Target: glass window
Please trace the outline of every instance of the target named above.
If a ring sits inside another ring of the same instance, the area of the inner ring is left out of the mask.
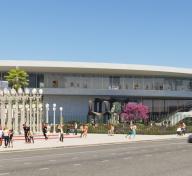
[[[164,90],[173,90],[172,79],[166,78],[164,81]]]
[[[59,85],[58,80],[54,80],[53,82],[52,80],[52,87],[54,88],[58,88]]]
[[[36,88],[37,86],[37,78],[35,73],[29,73],[29,87],[32,88]]]
[[[148,90],[153,90],[153,78],[144,78],[144,85],[143,89]]]
[[[143,89],[143,78],[134,78],[133,81],[133,88],[136,89]]]
[[[109,80],[110,78],[110,88],[116,90],[116,89],[120,89],[120,77],[116,76],[110,76]]]
[[[37,74],[37,88],[44,88],[44,75],[42,74]]]
[[[150,99],[144,99],[142,103],[149,108],[149,111],[152,112],[152,100]]]
[[[164,83],[164,79],[162,78],[154,78],[153,83],[153,89],[156,90],[163,90]]]
[[[133,89],[133,78],[131,77],[125,77],[124,80],[124,85],[125,89]]]
[[[111,89],[111,87],[109,77],[105,76],[103,76],[102,79],[102,89]]]

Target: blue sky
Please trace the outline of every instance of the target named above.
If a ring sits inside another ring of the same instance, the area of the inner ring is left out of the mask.
[[[134,64],[161,65],[192,68],[192,0],[34,0],[30,1],[22,0],[2,0],[0,3],[0,59],[5,59],[54,60],[77,61],[102,62],[108,62]]]

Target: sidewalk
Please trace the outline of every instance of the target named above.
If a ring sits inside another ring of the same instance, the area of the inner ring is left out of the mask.
[[[35,140],[35,144],[27,144],[22,140],[15,140],[13,144],[13,148],[6,148],[0,147],[0,152],[12,151],[23,150],[31,150],[48,148],[65,147],[75,147],[80,146],[104,144],[119,143],[126,143],[140,141],[151,141],[160,140],[179,139],[187,139],[187,138],[189,134],[184,135],[186,136],[168,135],[137,135],[135,139],[129,139],[125,137],[125,135],[120,134],[116,134],[113,136],[109,136],[106,134],[88,134],[87,138],[80,138],[78,134],[78,136],[71,135],[64,139],[64,143],[58,141],[60,140],[57,137],[50,139],[46,141],[42,139]]]

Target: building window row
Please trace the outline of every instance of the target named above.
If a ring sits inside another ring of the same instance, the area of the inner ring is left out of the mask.
[[[29,73],[29,87],[46,88],[70,88],[87,89],[85,88],[92,89],[98,89],[121,90],[119,89],[126,90],[160,90],[181,91],[192,91],[192,79],[179,78],[157,77],[149,77],[127,76],[113,76],[91,75],[75,74],[43,73]],[[0,72],[0,81],[4,80],[5,72]]]

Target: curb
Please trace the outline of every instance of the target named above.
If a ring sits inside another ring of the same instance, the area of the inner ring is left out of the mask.
[[[122,142],[110,142],[106,143],[90,144],[75,145],[61,146],[45,147],[40,148],[24,149],[9,150],[8,148],[8,150],[0,151],[0,153],[9,153],[20,152],[33,151],[48,150],[53,149],[70,148],[74,148],[89,147],[100,146],[111,145],[115,144],[113,145],[124,144],[133,143],[150,142],[156,142],[167,141],[176,139],[177,140],[187,140],[187,135],[186,137],[180,138],[175,138],[159,139],[154,139],[133,141],[134,140],[127,141],[129,140]]]

